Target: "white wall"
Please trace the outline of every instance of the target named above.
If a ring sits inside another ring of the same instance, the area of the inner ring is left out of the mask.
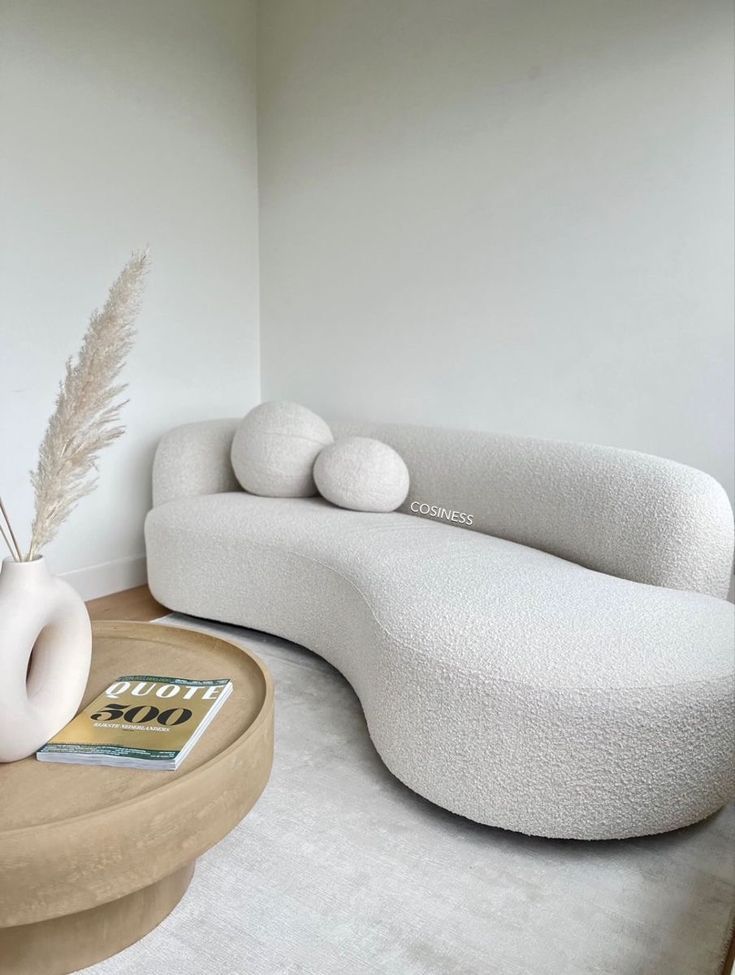
[[[466,426],[620,444],[664,454],[710,471],[732,490],[731,87],[732,10],[726,0],[620,0],[521,0],[265,0],[259,7],[263,395],[301,400],[326,413]],[[86,596],[126,587],[143,578],[142,521],[148,506],[150,461],[159,433],[186,419],[242,413],[259,399],[257,166],[255,84],[255,0],[0,0],[0,489],[25,539],[33,508],[28,478],[66,357],[77,349],[89,315],[133,248],[150,243],[154,262],[129,378],[128,435],[102,457],[100,487],[76,512],[48,553],[53,570],[71,573]]]
[[[705,469],[733,489],[732,188],[732,12],[729,0],[520,0],[266,0],[259,16],[259,144],[260,162],[262,377],[264,397],[301,400],[325,414],[434,423],[614,444],[660,454]]]
[[[47,554],[55,572],[78,570],[72,577],[87,598],[144,581],[142,521],[150,502],[150,464],[157,437],[171,425],[193,419],[246,412],[259,398],[256,105],[255,100],[255,7],[245,0],[0,0],[0,183],[2,190],[0,225],[2,316],[0,340],[0,490],[25,540],[33,503],[28,478],[67,356],[76,351],[92,308],[103,302],[108,287],[133,248],[150,244],[153,263],[136,347],[126,372],[131,402],[124,413],[128,434],[102,457],[98,492],[83,501]]]

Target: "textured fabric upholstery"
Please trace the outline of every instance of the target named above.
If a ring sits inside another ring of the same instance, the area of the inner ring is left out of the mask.
[[[732,566],[734,540],[732,511],[725,491],[717,481],[699,470],[665,459],[633,451],[595,445],[398,425],[337,424],[331,424],[335,437],[353,434],[375,437],[393,446],[405,460],[411,476],[411,490],[401,510],[408,512],[414,499],[473,514],[473,529],[547,551],[596,570],[640,582],[727,596]]]
[[[355,436],[341,438],[321,451],[315,461],[313,475],[319,493],[333,504],[348,509],[372,512],[388,512],[397,509],[404,501],[408,493],[410,476],[404,461],[392,447],[375,439]]]
[[[525,546],[398,513],[374,514],[335,509],[322,499],[264,499],[239,492],[179,499],[151,511],[146,526],[151,591],[171,609],[263,630],[306,645],[338,668],[358,692],[377,751],[398,778],[431,801],[480,822],[538,835],[585,838],[621,837],[674,829],[706,816],[733,796],[735,767],[733,713],[733,606],[713,597],[638,584],[598,573]]]
[[[661,458],[617,448],[401,425],[329,422],[335,437],[352,435],[374,437],[394,447],[407,464],[412,484],[401,511],[412,515],[411,502],[426,502],[473,515],[473,530],[525,544],[606,573],[649,584],[726,596],[731,577],[734,532],[732,512],[725,492],[715,480],[701,471]],[[238,418],[190,423],[163,436],[154,465],[154,505],[182,496],[239,489],[228,457]]]
[[[245,490],[258,495],[272,497],[307,497],[316,494],[313,472],[315,460],[324,447],[333,442],[333,436],[326,422],[306,407],[289,401],[271,401],[257,405],[243,418],[236,429],[231,448],[231,463],[239,483]]]
[[[219,419],[192,423],[179,426],[166,433],[159,442],[153,462],[153,505],[157,506],[175,498],[240,490],[230,459],[231,447],[239,419]]]
[[[705,817],[735,795],[734,606],[706,592],[724,593],[731,556],[731,513],[718,485],[707,476],[680,465],[627,451],[400,427],[359,427],[359,435],[373,435],[394,445],[407,462],[412,478],[410,498],[473,513],[479,532],[398,512],[374,514],[337,509],[322,499],[263,499],[236,489],[229,471],[229,444],[237,421],[213,421],[176,430],[163,439],[154,468],[154,507],[146,521],[149,579],[154,596],[174,610],[270,632],[305,645],[339,668],[361,699],[372,740],[387,766],[406,784],[435,803],[474,820],[531,834],[589,839],[632,836],[674,829]],[[334,424],[335,435],[355,434],[357,428]],[[496,538],[490,528],[518,539]]]
[[[84,971],[82,975],[719,975],[735,921],[735,803],[697,827],[651,838],[610,843],[553,842],[480,826],[421,801],[391,778],[370,747],[359,702],[339,673],[318,657],[270,634],[173,615],[164,624],[193,627],[248,647],[268,666],[276,685],[275,763],[264,795],[233,832],[197,861],[196,879],[177,908],[153,932],[125,951]]]

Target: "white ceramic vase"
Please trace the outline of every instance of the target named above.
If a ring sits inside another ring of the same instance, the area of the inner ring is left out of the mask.
[[[0,573],[0,762],[12,762],[32,754],[62,728],[76,713],[85,690],[90,667],[92,639],[90,619],[83,601],[71,586],[50,574],[43,557],[27,563],[5,558]]]

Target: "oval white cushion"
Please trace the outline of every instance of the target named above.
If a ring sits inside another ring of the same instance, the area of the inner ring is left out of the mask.
[[[319,416],[300,404],[284,401],[274,401],[261,404],[249,412],[240,423],[234,435],[231,450],[232,467],[241,486],[250,493],[270,497],[307,497],[316,493],[313,475],[314,461],[321,450],[334,440],[329,427]]]
[[[523,545],[397,512],[378,518],[362,512],[339,512],[321,499],[267,499],[238,492],[177,499],[153,509],[146,520],[149,580],[154,596],[171,609],[273,633],[309,647],[341,671],[359,695],[374,744],[390,770],[409,787],[435,803],[476,821],[536,835],[598,840],[678,829],[710,814],[735,796],[735,740],[733,736],[733,605],[706,595],[636,583],[597,572]]]
[[[320,452],[314,466],[314,477],[319,493],[329,501],[342,508],[370,512],[389,512],[399,507],[406,498],[409,488],[409,473],[405,463],[395,450],[381,441],[365,437],[354,436],[342,438]]]

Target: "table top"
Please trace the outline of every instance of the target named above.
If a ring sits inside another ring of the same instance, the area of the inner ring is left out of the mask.
[[[142,673],[203,679],[227,677],[233,681],[233,693],[177,772],[41,763],[33,757],[0,767],[0,927],[33,921],[93,906],[159,880],[191,860],[225,835],[252,806],[268,779],[272,758],[273,686],[267,669],[250,653],[225,639],[188,629],[157,624],[107,621],[94,623],[92,666],[82,709],[120,675]],[[91,896],[62,896],[63,910],[54,891],[73,876]],[[103,876],[114,862],[117,878],[114,884]],[[33,892],[34,909],[22,891]]]

